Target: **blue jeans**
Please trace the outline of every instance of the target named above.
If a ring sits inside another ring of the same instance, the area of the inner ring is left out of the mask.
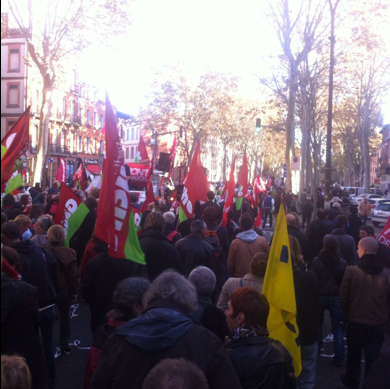
[[[318,340],[319,346],[321,349],[323,336],[322,335],[322,329],[324,318],[324,314],[325,310],[329,310],[331,319],[333,336],[334,336],[334,347],[335,361],[340,362],[344,361],[344,350],[343,327],[343,316],[340,305],[338,296],[329,296],[321,295],[319,299],[319,305],[318,309],[319,319],[319,323]]]
[[[362,221],[363,225],[366,225],[367,224],[368,216],[362,216],[361,219],[362,217]]]
[[[54,339],[54,326],[56,319],[56,307],[54,306],[39,312],[40,328],[42,337],[44,353],[47,367],[49,371],[52,382],[51,388],[55,388],[55,361],[54,354],[55,356]]]
[[[359,382],[361,371],[361,362],[362,352],[364,349],[365,357],[365,380],[375,359],[380,354],[380,350],[385,338],[385,326],[371,326],[352,323],[348,323],[346,332],[347,336],[347,340],[348,352],[346,370],[346,379],[350,384],[350,388],[359,388]]]
[[[298,378],[299,389],[313,389],[315,382],[316,360],[317,360],[318,344],[314,343],[315,344],[305,346],[301,346],[302,371]]]

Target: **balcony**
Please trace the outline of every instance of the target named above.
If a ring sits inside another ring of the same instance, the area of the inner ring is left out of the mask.
[[[77,155],[77,152],[74,148],[72,152],[71,150],[72,149],[68,146],[63,145],[49,144],[48,150],[51,155],[67,155],[71,156],[73,155]]]

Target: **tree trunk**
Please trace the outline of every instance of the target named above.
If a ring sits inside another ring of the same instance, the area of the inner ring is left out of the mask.
[[[362,129],[362,163],[364,171],[363,180],[363,187],[365,187],[367,193],[369,193],[370,185],[370,165],[369,142],[369,117],[368,113],[369,99],[367,99],[365,106],[364,113]]]
[[[50,79],[46,81],[44,76],[44,84],[42,97],[42,101],[40,113],[40,119],[39,132],[37,152],[35,160],[34,173],[34,182],[41,183],[43,179],[43,173],[46,161],[48,151],[49,129],[50,119],[52,104],[52,94],[54,85],[54,81]]]
[[[223,181],[226,182],[226,168],[227,152],[227,145],[225,144],[223,144]]]

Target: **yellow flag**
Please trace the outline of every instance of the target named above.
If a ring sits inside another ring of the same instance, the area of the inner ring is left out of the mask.
[[[270,337],[281,342],[291,355],[293,359],[293,363],[296,377],[300,374],[302,368],[301,363],[301,355],[299,339],[299,331],[296,320],[297,313],[291,256],[287,228],[286,217],[283,204],[282,203],[279,213],[267,266],[262,292],[267,298],[270,305],[270,312],[267,323],[267,326],[270,332]]]

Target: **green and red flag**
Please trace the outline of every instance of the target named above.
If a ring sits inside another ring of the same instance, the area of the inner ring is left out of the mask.
[[[74,178],[74,187],[83,191],[85,191],[86,187],[86,183],[87,179],[85,168],[83,163],[82,162],[74,175],[73,180]]]
[[[134,210],[131,203],[126,176],[126,172],[122,146],[119,136],[114,110],[107,95],[106,100],[105,131],[106,151],[106,156],[103,163],[103,174],[95,232],[97,238],[107,243],[109,247],[109,256],[117,258],[125,258],[141,264],[146,264],[144,254],[141,250],[134,221]]]
[[[184,182],[184,188],[181,200],[179,212],[180,223],[194,216],[194,212],[195,201],[207,201],[207,193],[209,190],[209,184],[203,167],[201,163],[200,142],[199,140],[191,163],[189,172]]]
[[[243,199],[246,195],[247,194],[249,185],[248,184],[248,163],[247,159],[246,150],[245,149],[244,155],[243,162],[238,179],[238,187],[239,185],[236,201],[236,208],[237,210],[241,210]]]
[[[23,168],[23,163],[27,157],[29,150],[29,132],[30,110],[29,106],[26,111],[22,114],[1,142],[1,192],[2,196],[12,192],[23,184],[22,174]]]
[[[235,191],[235,182],[234,178],[235,166],[235,158],[234,158],[229,178],[229,183],[228,181],[223,212],[223,216],[221,225],[222,227],[226,227],[228,218],[228,214],[232,208],[234,195]]]

